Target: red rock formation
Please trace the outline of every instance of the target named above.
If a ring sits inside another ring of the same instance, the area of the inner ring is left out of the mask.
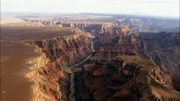
[[[84,23],[64,23],[63,22],[62,27],[69,27],[74,28],[78,28],[84,31],[92,33],[95,35],[96,35],[100,32],[102,25],[103,24],[98,24]]]
[[[165,72],[169,73],[173,76],[175,84],[176,89],[180,90],[180,85],[179,87],[180,78],[179,80],[180,74],[180,63],[179,65],[180,57],[180,42],[179,37],[180,33],[167,33],[164,32],[160,33],[143,33],[138,37],[140,37],[138,41],[137,48],[140,49],[153,61]]]
[[[92,96],[92,98],[87,99],[90,101],[119,101],[123,100],[130,101],[153,101],[162,100],[166,99],[166,101],[172,101],[172,99],[176,100],[180,100],[180,92],[175,91],[174,87],[171,85],[173,84],[171,76],[161,71],[159,67],[150,61],[148,60],[143,60],[136,56],[121,56],[123,57],[118,57],[113,60],[107,65],[100,64],[98,65],[94,65],[94,67],[91,66],[89,69],[92,68],[92,71],[88,70],[88,71],[84,70],[83,73],[86,75],[83,75],[84,86],[87,91],[86,92],[82,91],[83,95]]]
[[[78,60],[86,57],[87,55],[88,54],[92,52],[91,47],[91,43],[89,41],[88,37],[86,33],[81,31],[77,29],[75,30],[75,34],[73,35],[62,37],[58,37],[51,39],[43,40],[39,40],[25,41],[28,43],[32,45],[35,45],[41,48],[42,50],[42,52],[46,53],[46,55],[50,60],[55,61],[55,60],[59,62],[60,63],[68,63],[69,65],[79,61],[76,60]]]

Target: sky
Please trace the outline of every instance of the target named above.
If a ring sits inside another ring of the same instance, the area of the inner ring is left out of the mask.
[[[179,17],[179,4],[180,0],[1,0],[1,12],[42,12],[61,13],[101,13],[120,14],[140,14],[145,15],[162,16],[166,16]]]

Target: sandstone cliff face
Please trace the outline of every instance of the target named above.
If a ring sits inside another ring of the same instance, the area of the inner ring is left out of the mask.
[[[64,23],[63,22],[62,27],[69,27],[74,28],[78,28],[84,31],[92,33],[95,35],[99,33],[101,29],[102,25],[103,24],[97,24],[83,23]]]
[[[136,41],[135,36],[136,34],[132,32],[131,31],[127,26],[118,27],[111,24],[107,24],[103,25],[100,32],[94,41],[96,42],[95,45],[96,47],[100,47],[101,48],[97,48],[93,55],[93,59],[97,61],[102,61],[111,60],[117,56],[126,55],[136,55],[136,52],[135,47]]]
[[[130,101],[176,101],[180,100],[180,93],[174,90],[173,86],[172,85],[172,77],[169,75],[161,71],[159,67],[150,61],[146,60],[142,60],[139,58],[135,56],[121,56],[123,57],[118,57],[113,60],[107,64],[97,64],[89,66],[84,67],[84,71],[79,74],[83,74],[83,76],[77,76],[79,77],[78,82],[77,89],[79,88],[81,92],[78,93],[80,93],[77,98],[80,98],[77,100],[90,101],[119,101],[123,100]],[[80,86],[82,87],[83,86],[85,88],[80,88]]]
[[[80,30],[76,29],[75,32],[75,34],[69,36],[61,37],[57,37],[52,39],[42,40],[37,40],[25,41],[28,43],[32,45],[35,45],[42,49],[42,52],[46,53],[47,58],[48,58],[53,61],[58,61],[60,63],[64,63],[70,65],[76,62],[78,62],[78,60],[85,58],[87,54],[91,53],[92,52],[91,47],[91,43],[89,42],[88,35],[87,33],[83,32]]]
[[[111,61],[112,59],[118,56],[127,55],[132,56],[137,55],[136,51],[134,49],[133,51],[133,46],[131,46],[132,50],[130,50],[126,47],[121,46],[123,47],[119,47],[115,46],[117,47],[114,46],[112,50],[109,45],[109,49],[108,47],[101,48],[96,50],[93,54],[91,58],[91,60],[101,62]],[[129,45],[128,47],[130,47]]]
[[[133,44],[134,33],[132,32],[131,31],[127,26],[117,27],[111,27],[113,26],[109,27],[109,25],[107,29],[106,27],[108,26],[103,26],[99,35],[97,36],[99,40],[99,44],[100,43],[103,45],[107,44],[118,45]]]
[[[124,42],[124,44],[128,42],[125,42],[126,40],[131,41],[135,41],[133,37],[134,37],[133,32],[127,27],[129,26],[116,26],[116,25],[111,23],[101,24],[96,24],[80,23],[63,23],[62,26],[65,27],[78,28],[84,31],[92,33],[95,37],[96,35],[96,41],[99,41],[95,43],[102,44],[115,44],[119,43],[120,44]]]
[[[115,33],[120,33],[124,32],[125,33],[129,33],[126,31],[130,31],[129,30],[128,26],[116,26],[116,25],[112,23],[98,24],[83,23],[63,23],[62,26],[63,27],[78,28],[84,31],[89,32],[97,36],[101,33],[101,34],[106,33],[112,33],[110,34]]]
[[[110,24],[103,24],[101,27],[100,33],[113,33],[113,30],[115,26],[113,24],[109,23]]]
[[[67,99],[65,95],[63,95],[67,93],[65,89],[62,89],[63,87],[67,87],[67,78],[65,78],[65,72],[62,70],[62,66],[59,65],[55,62],[50,62],[49,60],[43,52],[42,55],[39,57],[35,59],[30,63],[34,65],[32,66],[32,71],[25,76],[34,82],[33,89],[33,97],[32,101],[63,101]],[[61,85],[61,88],[60,87]]]
[[[35,60],[32,72],[28,73],[26,76],[31,79],[35,83],[33,89],[33,101],[67,101],[68,87],[68,76],[70,71],[68,67],[68,66],[72,65],[86,57],[86,56],[92,52],[90,42],[88,38],[90,35],[87,33],[83,32],[80,30],[76,29],[74,32],[75,34],[69,36],[52,38],[53,39],[39,40],[28,40],[24,42],[27,43],[31,45],[34,45],[39,48],[42,54],[43,55],[39,58]]]

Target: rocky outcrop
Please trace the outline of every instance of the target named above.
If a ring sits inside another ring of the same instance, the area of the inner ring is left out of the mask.
[[[77,100],[94,101],[119,101],[123,100],[130,101],[171,101],[173,100],[176,101],[180,100],[180,93],[174,90],[173,86],[171,85],[173,84],[171,76],[161,71],[159,67],[152,62],[148,60],[143,60],[136,56],[124,56],[120,57],[117,57],[110,62],[107,63],[107,65],[103,64],[99,64],[91,65],[90,65],[89,69],[87,66],[81,74],[84,76],[78,75],[78,80],[77,89],[81,86],[82,87],[80,93],[77,98],[80,98]]]
[[[180,74],[180,62],[179,64],[180,56],[180,37],[180,33],[142,33],[139,37],[138,47],[136,48],[140,49],[153,61],[165,72],[170,73],[174,79],[175,83],[175,85],[176,89],[180,90],[179,84],[180,82],[180,78],[179,80]]]
[[[93,61],[103,62],[110,61],[114,58],[118,56],[126,55],[133,56],[137,54],[135,50],[134,51],[132,46],[132,50],[127,49],[129,48],[124,47],[114,47],[113,49],[109,47],[110,48],[105,47],[104,48],[100,48],[95,51],[92,56],[91,59]],[[128,46],[129,47],[130,49],[130,46]]]
[[[44,20],[46,19],[37,19],[35,20],[26,18],[22,18],[23,21],[30,22],[34,24],[43,26],[46,25],[52,26],[53,25],[61,25],[61,23],[57,21],[51,20],[53,19],[49,20],[51,19],[47,20],[48,19]]]
[[[76,29],[74,32],[75,34],[69,36],[61,37],[57,37],[52,39],[42,40],[34,40],[26,41],[26,43],[28,43],[32,45],[35,45],[42,49],[42,52],[46,53],[47,58],[48,58],[53,61],[59,61],[57,62],[62,63],[70,65],[74,63],[78,62],[78,60],[85,58],[87,55],[88,54],[92,52],[91,47],[91,43],[89,41],[88,36],[90,36],[86,33],[80,30]]]
[[[100,32],[102,25],[103,24],[98,24],[84,23],[64,23],[63,22],[62,27],[69,27],[74,28],[78,28],[84,31],[92,33],[95,35],[96,35]]]
[[[32,61],[31,62],[32,65],[33,63],[32,70],[30,73],[26,74],[26,77],[33,81],[34,82],[33,87],[33,97],[32,101],[65,101],[67,99],[65,94],[67,94],[67,90],[62,88],[67,88],[68,86],[67,81],[68,79],[64,76],[67,76],[67,74],[64,70],[63,72],[62,66],[59,65],[55,62],[50,62],[49,59],[47,59],[45,54],[43,52],[41,56],[37,58]]]
[[[113,30],[115,26],[113,24],[109,23],[110,24],[103,24],[101,28],[100,33],[113,33],[114,31]]]
[[[141,17],[137,18],[139,17],[135,18],[131,18],[132,17],[128,18],[123,18],[116,20],[115,25],[118,26],[127,26],[134,32],[150,32],[152,33],[164,31],[165,32],[179,32],[179,27],[178,29],[179,25],[177,19],[171,19],[155,18],[139,18]]]
[[[100,34],[96,37],[99,37],[97,38],[100,44],[105,45],[105,44],[120,45],[118,46],[128,44],[133,44],[135,40],[134,35],[136,35],[132,32],[131,31],[127,26],[118,27],[114,27],[107,25],[109,26],[104,26],[101,30]]]
[[[115,24],[111,23],[99,24],[83,23],[62,23],[62,27],[78,28],[84,31],[89,32],[93,34],[98,37],[99,34],[104,34],[102,33],[107,34],[107,33],[109,34],[118,33],[116,34],[120,33],[124,33],[126,34],[131,30],[127,27],[129,26],[116,26]]]
[[[100,32],[103,27],[104,26],[108,27],[106,30],[111,27],[112,27],[112,25],[117,27],[128,26],[130,30],[132,30],[134,32],[150,32],[152,33],[164,31],[165,32],[179,32],[179,26],[178,19],[174,19],[158,18],[153,18],[137,17],[125,17],[117,19],[115,21],[107,23],[104,24],[104,23],[97,24],[93,23],[84,23],[80,22],[72,23],[62,23],[62,27],[69,27],[78,28],[85,31],[93,33],[95,30],[96,34]]]
[[[95,61],[107,61],[111,60],[117,56],[128,55],[136,55],[135,43],[136,45],[135,33],[131,32],[131,31],[127,26],[117,27],[113,26],[115,25],[110,24],[106,24],[101,28],[101,32],[96,37],[95,42],[96,47],[100,47],[101,48],[97,48],[93,55],[92,60]]]

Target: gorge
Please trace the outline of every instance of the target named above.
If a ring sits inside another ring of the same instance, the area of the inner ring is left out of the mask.
[[[179,46],[179,33],[174,34],[168,33],[160,33],[162,34],[155,33],[156,35],[141,33],[134,32],[126,26],[122,26],[118,27],[111,24],[105,24],[99,29],[95,26],[90,33],[96,37],[93,39],[88,39],[89,33],[84,32],[79,29],[81,29],[85,31],[82,26],[75,31],[76,34],[62,38],[57,38],[45,41],[29,41],[30,45],[35,45],[41,48],[42,50],[51,61],[56,61],[56,64],[63,65],[60,70],[53,70],[53,71],[61,71],[60,80],[56,79],[55,81],[60,83],[60,87],[56,86],[57,90],[50,88],[46,89],[47,85],[44,85],[45,92],[50,92],[51,98],[53,100],[65,100],[74,101],[78,100],[82,101],[117,101],[125,99],[128,101],[132,101],[133,98],[136,101],[160,101],[158,100],[167,101],[178,101],[180,98],[180,93],[175,90],[174,87],[178,89],[178,72],[175,73],[174,71],[179,71],[178,67],[173,67],[177,70],[173,70],[167,67],[161,67],[165,63],[159,64],[158,61],[151,57],[155,54],[149,55],[152,47],[150,43],[146,43],[150,40],[156,40],[160,35],[164,40],[167,40],[165,44],[169,43],[171,47],[175,47]],[[68,81],[68,90],[62,91],[63,84],[63,77]],[[168,52],[164,47],[164,43],[160,42],[153,41],[158,45],[157,50],[162,46],[163,51]],[[50,76],[48,73],[52,71],[52,70],[48,71],[43,71],[44,75]],[[79,57],[78,55],[83,56],[84,59]],[[112,68],[114,72],[109,73]],[[73,61],[76,59],[81,61]],[[174,64],[178,65],[178,61]],[[160,86],[156,88],[156,84]],[[84,27],[89,27],[88,24]],[[168,75],[166,70],[170,73]],[[96,51],[94,48],[94,42]],[[172,58],[170,54],[169,58]],[[54,77],[50,78],[54,80]],[[144,88],[144,91],[140,90]],[[97,94],[103,94],[101,96]],[[62,95],[59,98],[58,95]],[[107,80],[109,82],[104,82]],[[57,93],[60,91],[62,93]],[[153,48],[156,50],[156,47]],[[50,84],[54,85],[55,83]],[[117,61],[119,61],[119,65]],[[153,39],[146,39],[151,38]],[[159,65],[160,67],[156,66]],[[68,74],[64,73],[67,72]]]
[[[1,42],[8,43],[24,44],[28,47],[35,46],[36,52],[30,50],[34,53],[39,54],[28,59],[28,63],[30,68],[29,72],[25,74],[26,79],[29,79],[32,83],[31,87],[32,89],[32,97],[31,101],[180,101],[180,85],[179,87],[180,79],[180,46],[180,33],[175,31],[171,32],[172,28],[170,27],[176,28],[176,22],[173,26],[171,22],[166,32],[160,32],[167,28],[162,26],[168,22],[162,20],[159,26],[157,23],[152,29],[152,22],[145,19],[135,19],[120,19],[112,22],[104,23],[95,23],[77,22],[73,23],[63,22],[59,24],[55,24],[55,23],[44,25],[45,21],[32,21],[30,20],[24,21],[25,25],[20,26],[14,25],[3,26],[3,33]],[[14,45],[15,48],[21,49],[22,46]],[[151,24],[148,26],[143,26],[147,24]],[[8,57],[3,61],[7,61]],[[24,53],[28,53],[26,50]]]

